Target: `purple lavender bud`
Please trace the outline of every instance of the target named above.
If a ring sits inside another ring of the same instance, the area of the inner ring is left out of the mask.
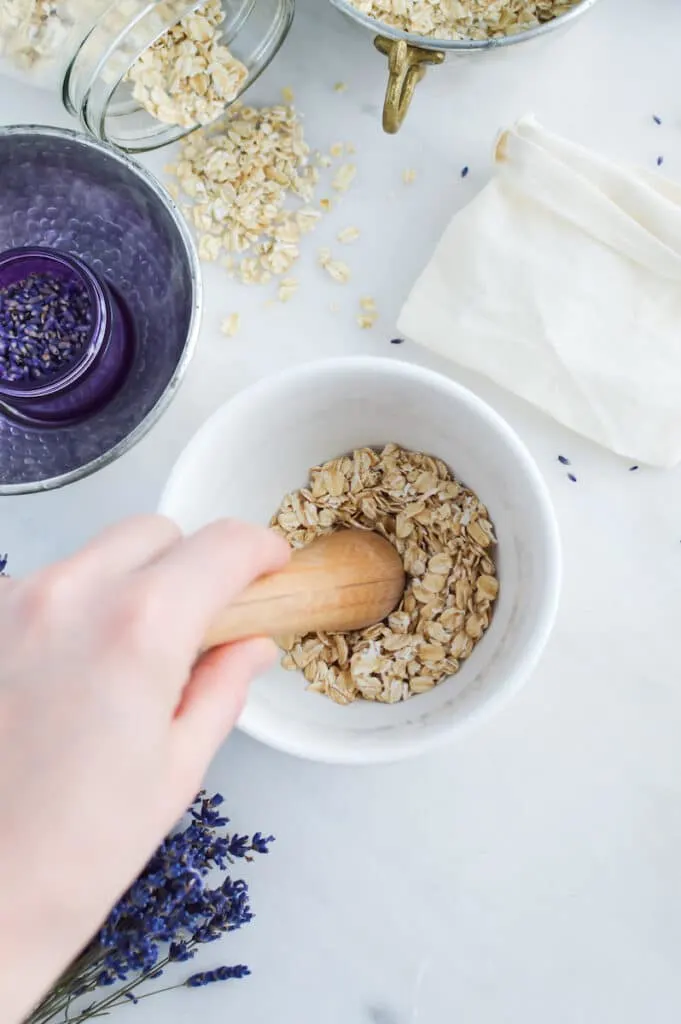
[[[67,280],[45,273],[34,273],[0,289],[0,379],[12,382],[27,379],[37,379],[45,373],[49,375],[62,371],[80,355],[89,338],[93,321],[90,300],[83,283],[73,280]]]

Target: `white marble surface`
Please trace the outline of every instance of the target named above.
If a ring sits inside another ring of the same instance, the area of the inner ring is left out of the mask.
[[[545,1024],[671,1024],[678,1020],[681,992],[681,682],[676,642],[681,616],[681,472],[628,471],[627,463],[582,441],[485,382],[431,359],[408,344],[397,350],[388,344],[404,293],[431,251],[446,219],[481,187],[489,170],[489,149],[497,127],[532,109],[547,126],[626,159],[653,166],[660,154],[670,175],[681,176],[681,118],[677,45],[681,27],[679,0],[605,0],[573,31],[544,48],[500,64],[483,59],[428,73],[403,133],[394,140],[380,134],[378,113],[385,69],[370,40],[319,0],[300,0],[297,25],[274,67],[256,86],[256,99],[277,99],[280,86],[293,86],[313,144],[323,148],[340,138],[356,143],[358,183],[307,248],[301,293],[287,306],[265,310],[263,293],[227,284],[215,267],[206,272],[207,306],[199,353],[181,393],[163,420],[135,450],[97,476],[57,493],[0,500],[0,548],[10,551],[12,571],[21,573],[71,550],[104,524],[130,512],[153,509],[170,464],[194,429],[220,401],[268,371],[325,354],[379,352],[432,365],[468,383],[513,423],[536,457],[553,493],[564,538],[566,568],[563,600],[554,637],[530,685],[508,710],[459,745],[413,763],[357,771],[296,762],[235,735],[213,766],[210,783],[225,792],[238,827],[270,829],[279,835],[274,853],[252,871],[256,922],[209,952],[207,963],[246,961],[254,970],[247,982],[162,997],[119,1016],[143,1024],[178,1024],[192,1014],[205,1023],[290,1024]],[[345,290],[331,285],[314,265],[315,248],[351,222],[363,228],[362,241],[348,253],[355,279]],[[0,120],[68,123],[55,99],[1,90]],[[375,295],[382,317],[374,332],[360,332],[353,320],[359,294]],[[216,330],[223,314],[240,310],[244,329],[231,341]],[[556,454],[569,455],[579,482],[570,484]],[[405,166],[419,172],[413,186],[400,182]],[[345,95],[332,91],[339,78],[350,84]]]

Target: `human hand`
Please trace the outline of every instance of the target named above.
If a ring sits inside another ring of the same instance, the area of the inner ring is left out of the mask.
[[[212,756],[239,716],[251,677],[273,660],[276,651],[270,640],[249,640],[200,655],[201,642],[214,617],[256,577],[284,566],[290,554],[287,544],[268,530],[221,520],[185,540],[170,519],[143,516],[111,528],[72,557],[23,581],[0,578],[0,999],[0,1019],[6,1024],[20,1020],[88,940],[197,792]]]

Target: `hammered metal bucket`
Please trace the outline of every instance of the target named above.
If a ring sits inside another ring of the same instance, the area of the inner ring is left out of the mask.
[[[427,66],[443,64],[448,57],[483,55],[535,40],[574,24],[596,4],[599,0],[582,0],[566,13],[531,29],[517,34],[485,40],[443,40],[406,33],[362,13],[348,0],[329,0],[337,9],[374,35],[374,46],[388,58],[388,81],[383,111],[383,129],[391,135],[399,131],[409,110],[416,86],[424,76]]]
[[[166,191],[147,170],[123,154],[76,132],[43,126],[22,125],[0,128],[0,252],[27,247],[40,247],[82,262],[118,296],[124,298],[134,338],[127,377],[112,397],[81,420],[37,426],[0,401],[0,495],[42,491],[76,481],[106,465],[130,449],[158,419],[178,389],[192,355],[199,331],[202,290],[198,256],[186,222]]]

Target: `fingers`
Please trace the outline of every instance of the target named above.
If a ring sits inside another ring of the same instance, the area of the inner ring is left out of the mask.
[[[163,603],[166,613],[169,607],[176,612],[169,623],[174,631],[174,637],[198,650],[210,625],[220,611],[236,597],[256,578],[283,567],[290,559],[290,549],[284,540],[269,530],[235,521],[223,520],[214,523],[169,549],[163,557],[145,571],[151,579],[154,592],[164,596]]]
[[[176,714],[175,724],[178,742],[184,747],[183,755],[194,768],[202,772],[237,721],[244,705],[250,683],[254,676],[270,667],[277,658],[277,649],[272,641],[260,638],[237,643],[210,651],[200,659],[184,692],[181,704]]]
[[[182,540],[181,529],[171,520],[161,515],[140,515],[123,521],[106,529],[69,560],[71,565],[102,576],[117,576],[140,568],[154,561]]]

